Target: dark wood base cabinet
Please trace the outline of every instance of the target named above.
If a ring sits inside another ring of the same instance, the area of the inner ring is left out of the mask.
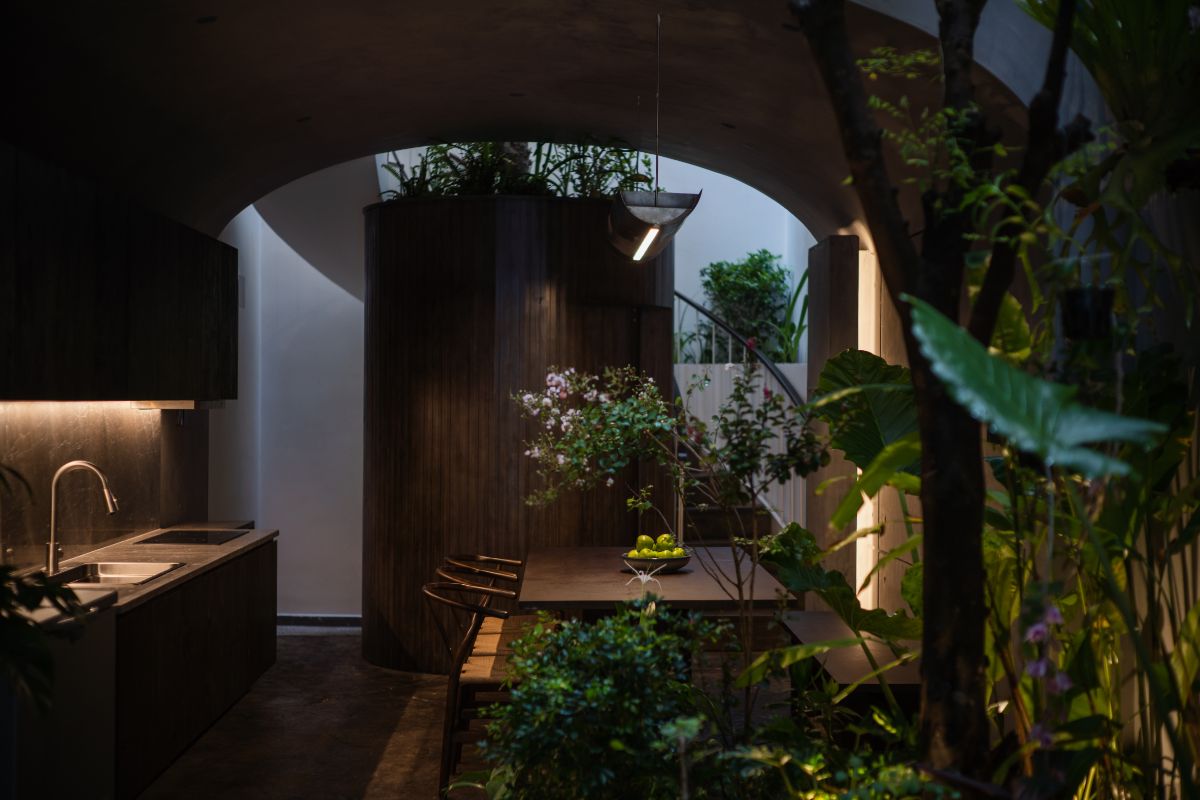
[[[277,544],[272,540],[117,617],[116,740],[116,797],[135,798],[250,688],[253,682],[275,662],[276,583]]]
[[[56,666],[51,705],[46,713],[39,712],[28,699],[17,698],[6,685],[0,684],[0,800],[82,797],[92,800],[109,800],[113,797],[114,651],[116,609],[111,607],[91,613],[86,623],[58,629],[65,634],[47,640]]]

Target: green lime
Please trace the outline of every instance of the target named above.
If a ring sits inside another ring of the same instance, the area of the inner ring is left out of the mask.
[[[672,550],[671,555],[672,557],[677,558],[686,557],[687,554],[684,548],[680,547],[677,547]]]
[[[647,548],[643,548],[638,551],[638,557],[647,559],[656,557],[656,551]]]
[[[640,550],[654,550],[655,542],[652,537],[643,534],[637,537],[636,542],[635,549]]]
[[[637,549],[633,549],[626,554],[626,558],[639,558],[639,552]]]
[[[673,536],[669,533],[664,533],[657,537],[655,544],[655,549],[660,550],[671,550],[675,548],[675,541]]]

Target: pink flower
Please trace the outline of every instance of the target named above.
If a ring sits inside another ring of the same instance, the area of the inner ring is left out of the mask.
[[[756,341],[755,337],[748,337],[746,341],[747,346],[749,350],[754,351],[756,348]]]
[[[1046,677],[1050,670],[1051,665],[1048,659],[1043,658],[1027,662],[1025,668],[1025,672],[1032,677],[1038,679]]]
[[[1045,622],[1036,622],[1028,628],[1025,634],[1025,641],[1036,644],[1044,642],[1049,637],[1049,628]]]
[[[768,400],[772,397],[772,392],[768,387],[764,387],[763,392],[764,398]]]

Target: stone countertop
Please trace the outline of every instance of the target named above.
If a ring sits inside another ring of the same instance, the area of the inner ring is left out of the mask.
[[[83,608],[89,613],[97,612],[110,607],[117,602],[117,592],[110,589],[78,589],[76,594]],[[73,621],[48,602],[44,602],[39,608],[27,615],[41,627],[46,628],[72,625]]]
[[[248,529],[244,534],[220,545],[184,544],[139,544],[142,540],[167,530],[180,529],[230,529],[207,523],[199,525],[177,525],[145,532],[77,557],[62,561],[60,566],[62,570],[81,564],[100,562],[178,562],[182,566],[140,585],[115,585],[103,594],[116,593],[117,614],[122,614],[150,599],[216,567],[250,550],[263,545],[278,537],[278,529]],[[78,593],[92,592],[97,590],[82,590]]]

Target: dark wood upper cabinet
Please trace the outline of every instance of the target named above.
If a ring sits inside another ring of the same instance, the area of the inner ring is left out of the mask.
[[[121,195],[0,141],[0,400],[213,400],[237,397],[237,250],[179,223],[148,212]]]

